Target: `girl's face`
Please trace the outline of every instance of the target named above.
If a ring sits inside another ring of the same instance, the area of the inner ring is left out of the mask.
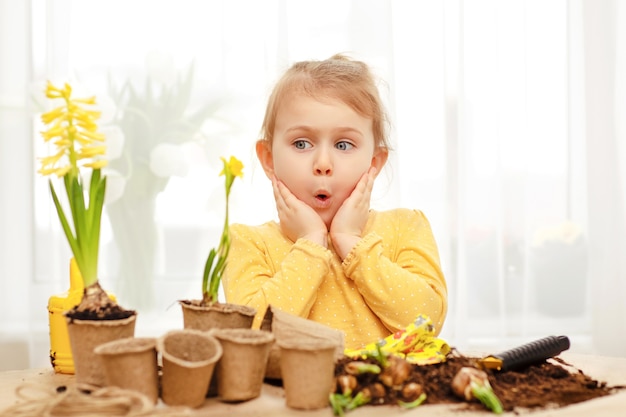
[[[323,101],[304,95],[294,95],[283,103],[278,110],[271,149],[260,159],[268,176],[273,174],[284,183],[296,197],[314,209],[329,227],[336,213],[346,198],[350,196],[360,178],[371,166],[375,166],[379,173],[387,158],[387,151],[375,146],[372,128],[372,120],[360,115],[342,101],[328,98]]]

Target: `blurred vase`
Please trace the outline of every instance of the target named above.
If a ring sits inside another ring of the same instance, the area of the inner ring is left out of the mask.
[[[154,304],[155,261],[159,240],[158,230],[155,221],[156,194],[148,196],[133,194],[132,179],[127,186],[123,197],[108,205],[107,210],[119,255],[119,266],[117,274],[117,292],[124,295],[124,303],[130,305],[137,309],[151,309]],[[143,194],[149,191],[144,189]]]

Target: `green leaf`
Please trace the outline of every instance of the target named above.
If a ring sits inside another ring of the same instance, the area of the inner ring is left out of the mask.
[[[77,177],[72,181],[73,183],[72,196],[75,207],[75,216],[74,221],[77,232],[77,238],[83,254],[83,261],[85,272],[83,272],[86,286],[90,285],[94,277],[93,265],[91,259],[92,255],[90,237],[91,231],[88,227],[88,216],[84,190],[82,184]]]
[[[490,386],[484,386],[477,383],[473,381],[471,384],[471,389],[473,396],[486,406],[490,410],[496,414],[500,414],[503,412],[503,408],[501,402],[495,394]]]
[[[93,169],[91,175],[89,190],[89,201],[87,209],[87,230],[93,230],[94,216],[93,206],[95,201],[97,197],[96,196],[98,192],[98,186],[100,182],[100,169]]]
[[[202,292],[203,296],[210,294],[209,289],[209,277],[213,264],[214,259],[216,255],[216,249],[212,248],[206,262],[203,274]]]
[[[68,222],[65,214],[60,203],[57,195],[51,180],[50,179],[49,185],[58,216],[67,239],[71,249],[75,257],[80,250],[76,240]]]
[[[227,258],[224,256],[219,256],[216,264],[212,272],[209,285],[209,294],[212,300],[216,302],[221,278],[221,277],[225,268]]]
[[[91,219],[90,230],[92,233],[89,237],[89,241],[90,253],[89,257],[92,264],[91,268],[92,268],[95,274],[92,281],[86,284],[87,286],[97,282],[97,269],[99,254],[99,249],[101,225],[101,219],[103,208],[106,189],[106,177],[100,177],[100,169],[96,169],[98,178],[97,183],[91,185],[95,187],[95,191],[91,192],[89,211],[89,216]]]
[[[368,373],[371,374],[380,374],[382,370],[380,366],[378,365],[365,362],[357,361],[352,361],[346,365],[346,369],[348,370],[350,374],[359,375]]]
[[[86,227],[85,220],[85,207],[82,186],[78,180],[78,176],[69,174],[64,176],[64,182],[67,196],[71,212],[75,235],[78,248],[78,253],[74,253],[78,265],[85,284],[90,276],[89,266],[87,262],[89,249],[85,242]]]
[[[403,408],[406,409],[411,409],[416,407],[420,405],[425,401],[427,397],[425,393],[422,393],[417,399],[411,402],[398,401],[398,405]]]
[[[342,394],[335,393],[331,393],[329,397],[329,401],[331,405],[333,411],[333,415],[342,417],[345,416],[344,410],[350,400],[350,398]]]
[[[96,169],[92,173],[91,184],[89,192],[89,206],[85,201],[85,195],[81,179],[76,175],[67,175],[63,178],[71,211],[75,234],[76,245],[72,249],[73,253],[82,275],[86,287],[98,281],[97,274],[100,228],[106,182],[106,178],[102,178],[100,170]]]

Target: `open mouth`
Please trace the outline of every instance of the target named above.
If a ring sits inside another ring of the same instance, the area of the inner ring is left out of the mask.
[[[323,191],[321,191],[316,194],[315,195],[315,205],[317,208],[324,209],[329,207],[332,201],[331,194]]]

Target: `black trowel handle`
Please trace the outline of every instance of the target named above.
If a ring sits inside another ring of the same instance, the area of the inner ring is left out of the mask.
[[[569,349],[570,343],[568,336],[549,336],[509,350],[493,356],[502,360],[502,370],[507,370],[516,369],[539,362],[558,355],[563,351]]]

